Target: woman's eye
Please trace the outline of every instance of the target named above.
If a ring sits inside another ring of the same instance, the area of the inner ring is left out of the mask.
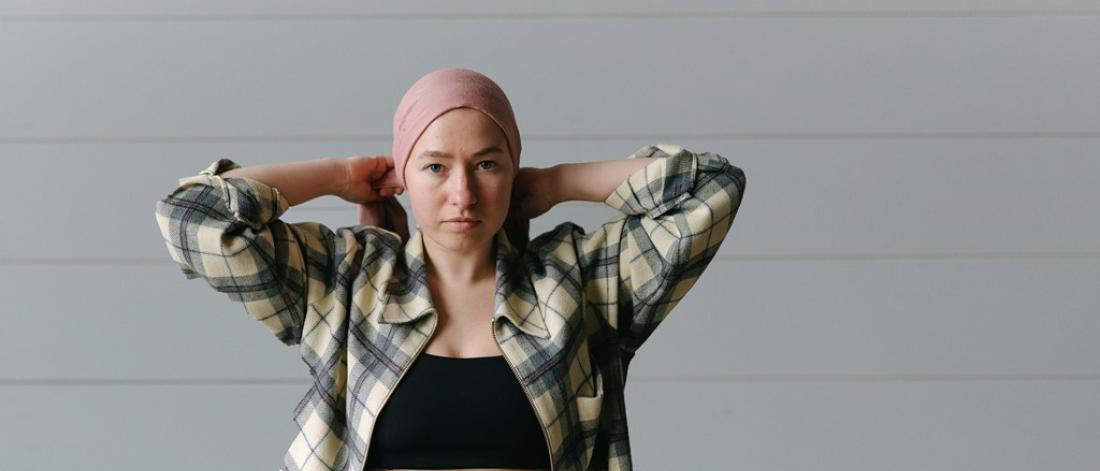
[[[435,163],[431,164],[430,164],[425,167],[427,169],[433,173],[438,173],[431,170],[431,169],[436,166],[441,167],[441,164]]]

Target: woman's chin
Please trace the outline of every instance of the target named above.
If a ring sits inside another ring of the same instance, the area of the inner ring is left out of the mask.
[[[484,229],[484,223],[473,225],[476,227],[461,230],[447,229],[451,224],[444,223],[440,229],[434,235],[433,239],[440,245],[452,251],[459,252],[473,252],[484,247],[487,244],[491,244],[495,233],[490,233]]]

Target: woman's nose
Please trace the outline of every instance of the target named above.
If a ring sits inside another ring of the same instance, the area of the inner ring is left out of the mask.
[[[469,178],[464,172],[456,172],[452,182],[450,182],[449,195],[452,203],[458,206],[470,206],[477,203],[473,179]]]

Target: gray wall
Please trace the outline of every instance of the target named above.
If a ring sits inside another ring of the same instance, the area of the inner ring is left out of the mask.
[[[0,201],[3,229],[0,233],[0,453],[3,469],[275,469],[294,435],[291,411],[311,383],[294,348],[283,347],[238,306],[200,280],[186,281],[168,255],[154,222],[154,201],[219,157],[246,165],[389,152],[392,111],[406,88],[424,72],[443,66],[468,66],[492,76],[509,94],[523,132],[525,166],[621,158],[645,144],[668,142],[721,154],[746,171],[750,188],[722,253],[633,362],[626,396],[637,469],[1085,470],[1100,467],[1100,101],[1100,7],[1095,0],[928,1],[902,0],[605,2],[425,2],[375,6],[346,1],[199,0],[174,2],[8,0],[0,4]],[[355,224],[355,207],[325,196],[287,212],[286,221],[318,220],[333,227]],[[532,223],[538,233],[568,218],[590,229],[614,214],[603,205],[570,202]]]

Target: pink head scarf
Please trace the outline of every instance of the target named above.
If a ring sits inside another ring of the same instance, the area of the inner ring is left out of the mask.
[[[508,142],[514,172],[518,173],[521,147],[520,136],[511,105],[503,90],[487,76],[469,69],[453,67],[435,70],[421,77],[406,91],[395,112],[393,123],[393,140],[392,157],[396,166],[373,184],[374,188],[395,187],[405,189],[404,169],[414,144],[423,132],[437,117],[454,108],[465,107],[479,110],[491,118],[502,130]],[[389,196],[379,201],[359,204],[359,224],[373,225],[398,233],[405,243],[409,238],[407,215],[395,196]],[[522,249],[528,241],[529,220],[513,217],[511,210],[504,225],[509,241]]]

